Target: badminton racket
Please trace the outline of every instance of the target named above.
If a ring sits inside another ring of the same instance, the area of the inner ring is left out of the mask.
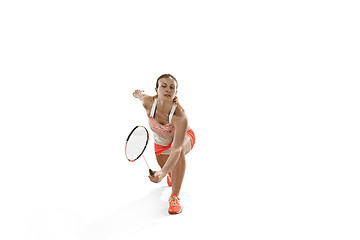
[[[130,133],[127,138],[126,140],[125,149],[125,153],[126,157],[130,162],[134,162],[142,156],[149,170],[150,176],[154,175],[154,173],[150,168],[143,153],[144,153],[145,150],[147,146],[149,139],[149,134],[147,129],[143,126],[136,126]]]

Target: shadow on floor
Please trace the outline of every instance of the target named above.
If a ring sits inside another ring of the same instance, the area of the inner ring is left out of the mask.
[[[157,225],[159,219],[169,216],[167,212],[168,205],[166,201],[160,200],[162,194],[167,187],[164,186],[153,190],[144,197],[122,207],[110,215],[85,227],[79,234],[80,236],[79,240],[93,240],[98,239],[104,240],[115,237],[118,239],[121,237],[129,237],[138,232]]]

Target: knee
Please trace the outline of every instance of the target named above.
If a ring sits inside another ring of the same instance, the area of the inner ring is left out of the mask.
[[[184,148],[177,148],[174,152],[174,153],[179,154],[178,157],[177,163],[183,163],[185,160],[185,155],[186,153]]]
[[[175,149],[174,148],[173,153],[178,154],[179,154],[179,158],[183,157],[184,155],[185,157],[186,151],[185,153],[185,148],[183,147],[179,147]]]
[[[185,148],[181,148],[180,155],[180,159],[184,159],[185,158],[185,154],[186,154]]]
[[[185,152],[183,149],[180,153],[180,157],[179,157],[178,161],[182,163],[185,161]]]

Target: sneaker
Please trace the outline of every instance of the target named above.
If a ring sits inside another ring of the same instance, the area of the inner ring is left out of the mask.
[[[172,187],[170,186],[172,186],[171,177],[171,173],[168,173],[167,178],[167,182],[168,186]]]
[[[182,212],[182,208],[180,204],[180,200],[178,196],[174,195],[171,195],[169,199],[169,206],[168,213],[171,214],[178,214]]]

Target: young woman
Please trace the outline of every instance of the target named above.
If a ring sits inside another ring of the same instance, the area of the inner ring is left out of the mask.
[[[179,194],[185,171],[185,155],[190,152],[195,142],[195,137],[194,133],[188,124],[188,120],[185,114],[184,109],[180,106],[176,96],[178,84],[176,78],[169,74],[164,74],[159,77],[156,82],[156,86],[155,90],[158,95],[152,96],[145,95],[142,90],[135,90],[133,96],[141,100],[147,114],[150,128],[154,132],[155,150],[156,159],[162,170],[156,171],[154,175],[148,177],[153,183],[158,183],[168,174],[167,179],[168,185],[172,187],[172,193],[169,199],[169,214],[179,214],[182,210],[180,203]]]

